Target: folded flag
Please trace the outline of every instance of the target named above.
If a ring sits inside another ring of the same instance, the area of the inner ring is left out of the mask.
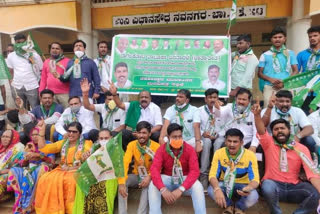
[[[4,58],[3,55],[0,54],[0,79],[10,79],[12,78],[8,68],[7,66]]]

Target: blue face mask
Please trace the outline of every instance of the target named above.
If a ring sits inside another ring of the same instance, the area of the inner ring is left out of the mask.
[[[289,115],[290,113],[291,108],[290,110],[289,108],[289,111],[285,112],[282,112],[280,109],[276,108],[275,107],[276,112],[281,116],[284,117]]]

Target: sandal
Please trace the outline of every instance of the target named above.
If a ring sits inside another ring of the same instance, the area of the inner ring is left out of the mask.
[[[234,210],[234,214],[245,214],[245,212],[238,208],[235,208]]]
[[[234,209],[233,206],[230,206],[226,208],[222,213],[223,214],[233,214]]]

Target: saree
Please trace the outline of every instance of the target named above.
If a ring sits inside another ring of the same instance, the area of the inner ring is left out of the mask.
[[[39,178],[46,172],[48,172],[50,169],[48,165],[44,164],[46,161],[49,165],[54,163],[55,155],[51,154],[46,155],[38,150],[37,145],[30,141],[26,146],[25,151],[23,155],[27,153],[25,152],[34,152],[38,153],[42,156],[41,160],[35,161],[26,161],[23,156],[19,162],[20,167],[14,167],[10,169],[8,176],[8,180],[7,187],[8,191],[14,191],[15,195],[15,202],[13,208],[13,213],[16,214],[22,214],[20,213],[26,214],[31,213],[34,209],[34,202],[35,192]],[[31,147],[35,149],[31,151],[27,149]],[[51,142],[47,141],[46,143],[48,144]],[[28,165],[25,167],[21,166]]]
[[[76,182],[74,178],[74,172],[76,172],[76,169],[67,171],[63,170],[61,166],[56,167],[58,168],[46,173],[39,179],[36,191],[35,204],[35,209],[37,214],[62,214],[66,213],[71,214],[72,212],[76,191]],[[67,154],[66,158],[66,162],[68,166],[72,166],[75,161],[79,161],[81,158],[82,152],[77,150],[76,146],[69,148]],[[63,146],[65,140],[62,140],[52,144],[48,144],[40,150],[45,153],[59,153]],[[89,151],[93,142],[85,140],[83,152]]]

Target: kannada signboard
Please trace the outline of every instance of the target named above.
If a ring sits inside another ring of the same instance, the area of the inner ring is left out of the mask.
[[[124,34],[113,37],[112,58],[112,79],[120,93],[136,94],[143,90],[147,90],[154,94],[175,96],[178,90],[183,89],[191,90],[192,96],[199,97],[203,97],[206,89],[211,88],[218,88],[220,97],[227,97],[230,90],[230,77],[229,73],[230,69],[230,42],[229,37],[223,36],[176,36],[142,35],[127,35]]]

